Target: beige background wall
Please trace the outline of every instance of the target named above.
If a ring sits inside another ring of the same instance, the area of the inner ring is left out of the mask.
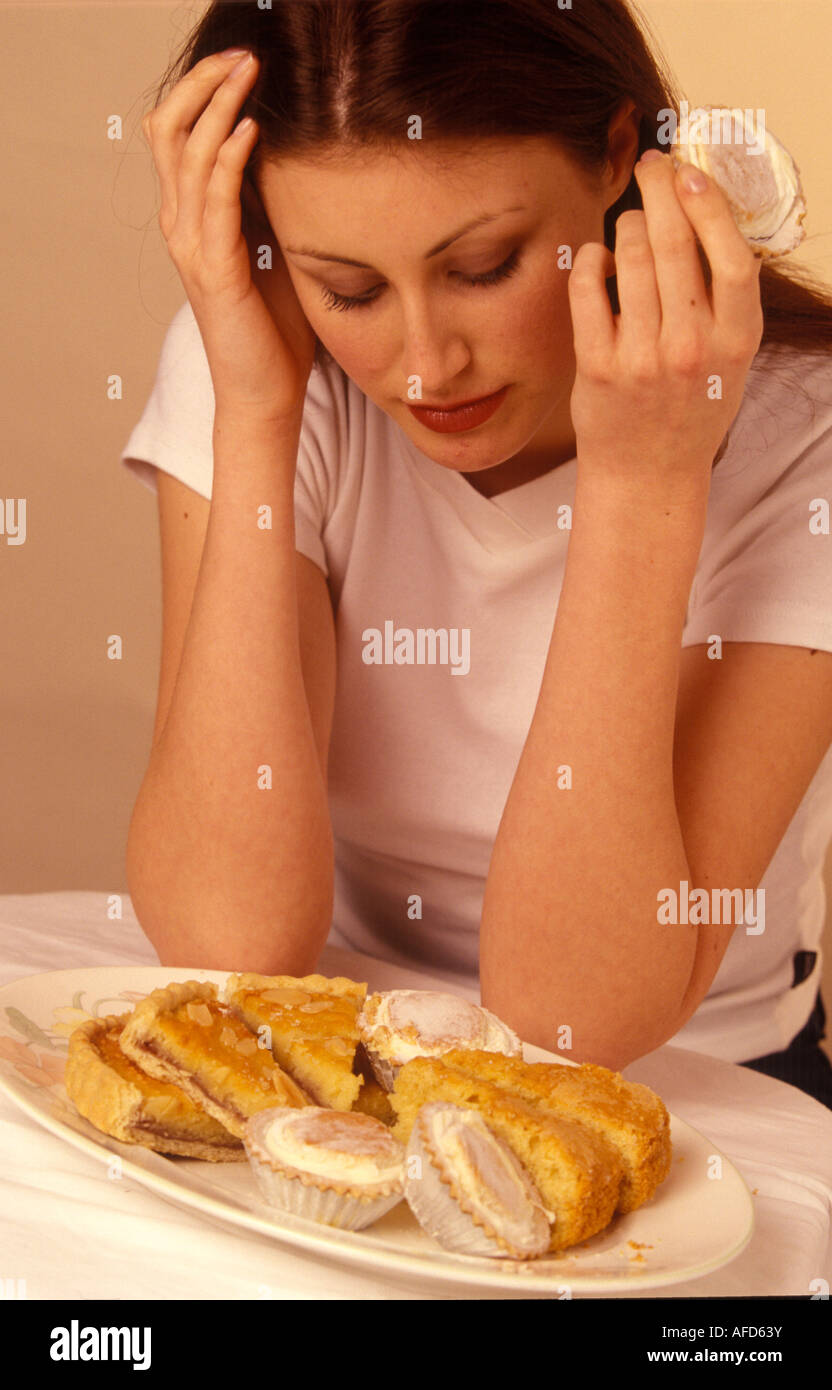
[[[4,133],[2,268],[5,331],[2,337],[3,462],[0,497],[27,498],[27,541],[11,547],[0,536],[0,769],[0,893],[87,889],[125,892],[124,851],[131,809],[143,774],[155,710],[160,630],[160,573],[156,499],[118,465],[118,455],[148,396],[166,326],[185,296],[158,229],[155,177],[139,123],[172,53],[205,7],[201,4],[0,2],[0,106]],[[807,240],[797,255],[832,281],[832,193],[828,147],[828,54],[832,45],[832,8],[827,0],[645,0],[641,7],[690,101],[766,109],[768,125],[795,154],[803,175],[809,210]],[[115,633],[123,639],[123,660],[107,660],[107,638]],[[123,399],[107,399],[107,378],[116,373],[123,379]],[[107,120],[115,113],[123,119],[123,139],[107,139]],[[832,1007],[832,955],[829,950],[824,994]]]

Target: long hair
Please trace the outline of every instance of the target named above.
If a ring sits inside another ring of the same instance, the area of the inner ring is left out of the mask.
[[[400,149],[414,114],[420,116],[422,139],[528,136],[553,136],[587,174],[598,175],[607,163],[608,124],[624,99],[633,100],[639,117],[639,154],[650,147],[661,149],[662,112],[680,111],[683,98],[638,8],[625,0],[491,0],[269,0],[264,9],[254,0],[211,4],[162,79],[155,100],[205,56],[232,46],[249,48],[260,59],[260,74],[238,115],[255,117],[261,131],[246,171],[247,178],[267,159],[288,155],[321,159],[370,144],[389,150]],[[832,353],[832,288],[803,267],[768,262],[759,272],[765,331],[757,354],[783,347]],[[636,177],[605,215],[604,241],[614,251],[616,218],[624,211],[643,207]],[[614,313],[620,312],[615,276],[606,281]],[[706,283],[711,271],[702,248],[698,247]],[[329,359],[318,339],[316,363]],[[691,106],[709,100],[701,93]]]

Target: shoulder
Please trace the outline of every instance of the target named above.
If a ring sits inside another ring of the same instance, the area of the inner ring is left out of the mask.
[[[832,497],[832,356],[786,351],[753,365],[740,411],[732,425],[725,454],[713,470],[705,531],[689,602],[683,646],[710,641],[713,633],[726,641],[772,643],[832,650],[832,621],[828,597],[832,589],[832,555],[827,518]]]
[[[785,450],[795,455],[832,428],[832,353],[807,352],[789,347],[759,352],[749,369],[742,405],[730,430],[726,458],[741,456],[762,458],[770,450]]]

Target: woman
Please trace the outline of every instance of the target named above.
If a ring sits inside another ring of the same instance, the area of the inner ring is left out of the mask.
[[[477,997],[532,1043],[617,1069],[669,1041],[780,1075],[832,1105],[819,987],[823,856],[832,834],[832,550],[821,504],[832,496],[831,301],[825,289],[754,258],[717,186],[689,187],[660,145],[661,112],[680,107],[623,0],[592,0],[565,11],[546,0],[499,0],[491,5],[388,0],[275,2],[211,6],[179,60],[176,85],[143,122],[162,185],[160,225],[188,296],[167,335],[153,394],[122,455],[159,493],[165,603],[162,663],[152,753],[130,827],[127,875],[136,911],[162,962],[302,975],[313,970],[326,940],[429,972]]]

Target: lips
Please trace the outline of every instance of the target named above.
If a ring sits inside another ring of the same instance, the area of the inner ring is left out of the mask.
[[[411,412],[420,423],[437,432],[458,432],[474,428],[492,416],[504,400],[509,387],[505,386],[491,395],[450,407],[421,406],[409,405]]]

